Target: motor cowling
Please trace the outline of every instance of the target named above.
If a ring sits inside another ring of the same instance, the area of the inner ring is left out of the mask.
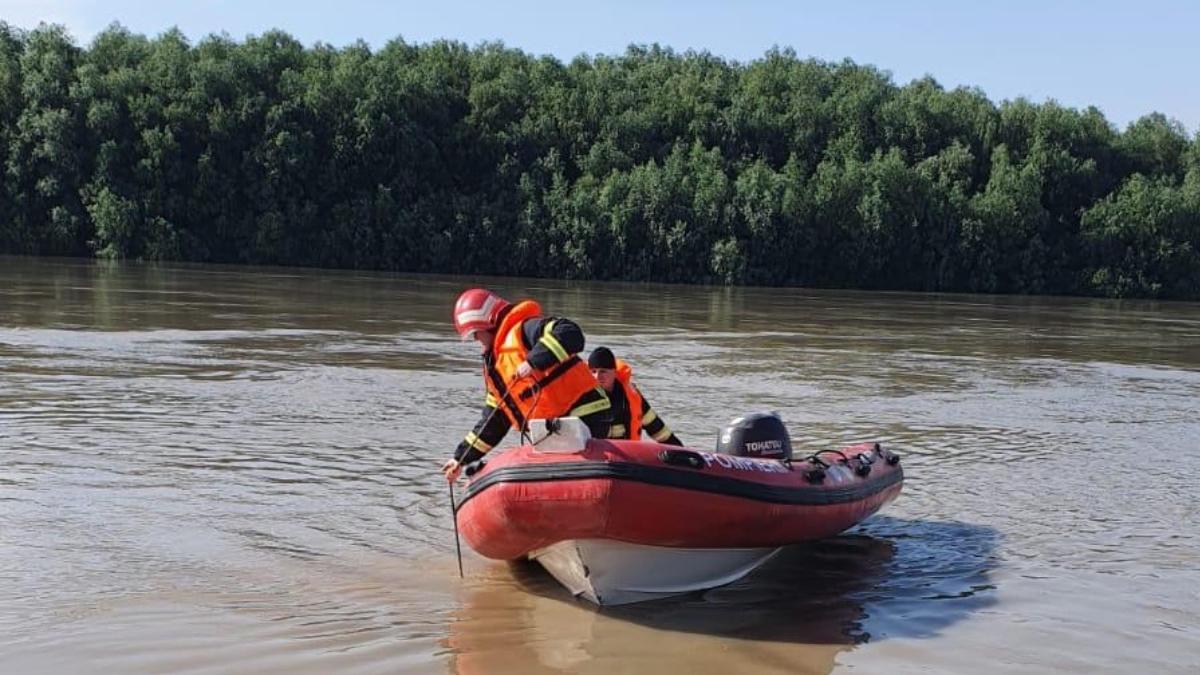
[[[792,456],[792,449],[786,428],[778,414],[774,412],[756,412],[737,417],[723,428],[717,442],[716,452],[731,455],[786,460],[790,460]]]

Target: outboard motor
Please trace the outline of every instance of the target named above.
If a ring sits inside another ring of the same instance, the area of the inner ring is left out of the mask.
[[[731,455],[784,460],[790,460],[792,456],[792,449],[789,436],[783,423],[778,414],[774,412],[755,412],[735,418],[721,432],[716,448],[716,452]]]

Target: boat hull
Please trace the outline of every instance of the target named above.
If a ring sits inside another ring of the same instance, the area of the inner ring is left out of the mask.
[[[607,540],[565,540],[529,553],[529,558],[540,563],[572,594],[600,605],[617,605],[645,601],[724,585],[738,580],[774,556],[780,548],[719,548],[697,549],[650,546]]]
[[[831,536],[865,519],[900,494],[903,476],[900,466],[886,461],[890,454],[869,444],[840,450],[838,458],[868,457],[870,472],[861,476],[854,462],[831,461],[825,466],[803,461],[787,466],[779,462],[694,452],[704,460],[699,468],[670,465],[662,460],[663,445],[644,442],[591,440],[576,453],[540,453],[528,446],[514,449],[494,459],[473,476],[457,515],[460,532],[472,548],[486,557],[510,561],[565,540],[607,539],[651,546],[683,548],[769,548]],[[815,468],[825,473],[818,483],[808,477]]]

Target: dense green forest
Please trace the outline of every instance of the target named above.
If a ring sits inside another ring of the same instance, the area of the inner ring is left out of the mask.
[[[655,47],[632,47],[620,56],[579,57],[567,64],[492,43],[473,48],[454,42],[306,47],[280,31],[238,41],[213,35],[193,45],[178,31],[149,39],[113,25],[83,49],[59,26],[22,31],[0,22],[0,253],[110,257],[574,278],[1009,293],[1067,293],[1133,297],[1200,298],[1200,140],[1163,115],[1150,113],[1120,132],[1100,112],[1018,100],[996,104],[975,88],[946,90],[930,78],[899,86],[875,67],[804,59],[778,48],[747,64]]]

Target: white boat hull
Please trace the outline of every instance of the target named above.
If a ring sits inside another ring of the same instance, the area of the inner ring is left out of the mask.
[[[764,563],[778,552],[780,548],[731,548],[709,549],[659,547],[599,539],[567,540],[532,552],[528,557],[540,563],[573,594],[601,605],[620,605],[716,587],[736,581]]]

